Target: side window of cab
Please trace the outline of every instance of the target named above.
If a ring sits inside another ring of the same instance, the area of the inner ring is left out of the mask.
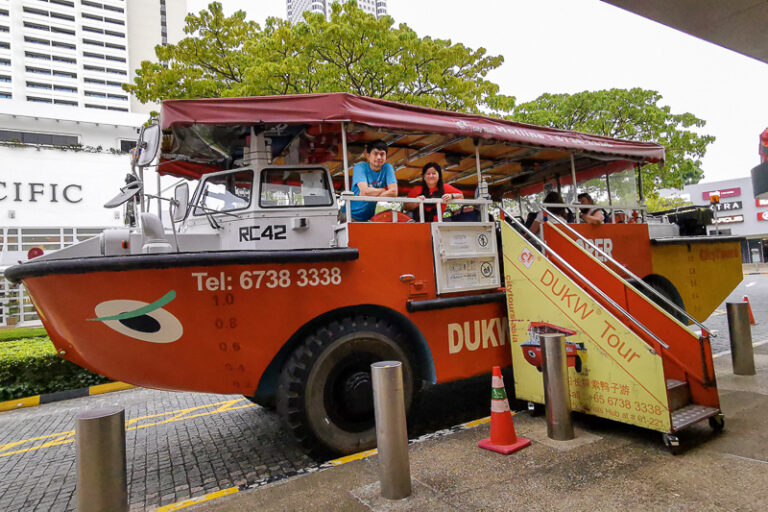
[[[264,208],[328,207],[334,205],[335,197],[325,169],[321,168],[292,169],[272,168],[266,168],[261,173],[259,199],[259,207]]]

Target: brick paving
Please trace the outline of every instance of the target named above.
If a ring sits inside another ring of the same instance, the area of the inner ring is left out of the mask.
[[[131,510],[148,510],[217,490],[260,480],[289,476],[316,464],[290,443],[287,436],[280,428],[275,414],[243,400],[234,405],[247,407],[133,429],[126,431],[127,470]],[[76,509],[76,447],[74,442],[3,456],[11,451],[38,446],[55,438],[34,441],[3,450],[2,445],[51,434],[64,433],[74,429],[77,413],[87,408],[117,405],[126,408],[126,420],[234,400],[239,397],[219,395],[167,392],[138,389],[99,396],[59,402],[0,414],[0,505],[2,512],[31,511],[68,511]],[[168,416],[138,421],[132,426],[145,425],[168,419]],[[212,411],[219,406],[190,411],[190,416]]]

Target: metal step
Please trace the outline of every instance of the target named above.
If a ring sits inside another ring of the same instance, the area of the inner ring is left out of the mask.
[[[717,408],[695,404],[691,404],[674,411],[673,411],[671,416],[672,422],[672,431],[675,432],[682,430],[700,421],[717,415],[721,411]]]
[[[671,412],[682,408],[691,403],[691,397],[688,383],[684,381],[673,379],[667,379],[666,384],[669,402],[669,408]]]

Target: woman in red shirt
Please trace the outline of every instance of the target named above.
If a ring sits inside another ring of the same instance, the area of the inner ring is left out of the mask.
[[[449,184],[443,184],[442,169],[437,163],[431,162],[422,167],[422,183],[413,188],[408,195],[409,198],[417,198],[422,200],[430,198],[441,198],[444,204],[454,199],[461,199],[464,197],[461,191]],[[426,222],[434,222],[436,217],[436,204],[424,204],[424,213]],[[409,211],[418,209],[419,203],[405,203],[404,208]],[[444,211],[444,207],[442,203],[440,206],[440,216]]]

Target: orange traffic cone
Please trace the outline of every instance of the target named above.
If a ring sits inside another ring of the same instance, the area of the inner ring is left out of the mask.
[[[518,438],[515,432],[513,417],[510,410],[501,373],[499,366],[494,366],[492,374],[491,427],[490,438],[485,439],[478,442],[479,447],[507,455],[530,445],[531,440],[526,438]]]
[[[750,325],[757,325],[757,323],[755,320],[749,300],[747,295],[743,296],[743,301],[747,303],[748,307]]]

